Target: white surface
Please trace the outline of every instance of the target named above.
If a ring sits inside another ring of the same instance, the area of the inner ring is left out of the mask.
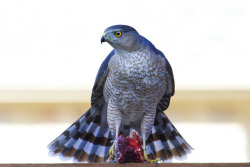
[[[153,42],[157,48],[163,51],[169,60],[173,68],[175,76],[177,89],[250,89],[250,47],[250,0],[179,0],[175,1],[169,0],[150,1],[138,0],[129,2],[112,0],[103,1],[99,0],[83,1],[75,0],[0,0],[0,89],[78,89],[91,88],[100,65],[112,48],[106,44],[101,45],[100,40],[104,29],[115,24],[127,24],[133,26],[144,36]]]
[[[242,125],[235,123],[223,123],[219,124],[213,123],[175,123],[176,127],[183,136],[195,150],[192,154],[188,155],[186,160],[180,162],[247,162],[247,141],[246,130]],[[1,139],[0,140],[0,163],[69,163],[73,161],[62,161],[57,157],[49,157],[48,154],[47,145],[70,125],[70,124],[5,124],[0,124]],[[177,159],[172,162],[179,162]]]

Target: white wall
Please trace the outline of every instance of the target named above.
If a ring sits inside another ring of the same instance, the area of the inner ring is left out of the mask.
[[[106,44],[100,45],[100,39],[105,28],[115,24],[127,24],[133,26],[144,36],[153,42],[156,47],[163,51],[173,67],[177,89],[250,89],[250,83],[250,1],[246,0],[179,0],[175,1],[169,0],[150,1],[140,0],[135,1],[99,0],[84,1],[76,0],[72,1],[60,0],[0,0],[0,89],[82,89],[91,88],[100,64],[112,48]]]

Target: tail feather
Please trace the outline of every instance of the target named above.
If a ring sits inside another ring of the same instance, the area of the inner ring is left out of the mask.
[[[110,131],[109,130],[108,125],[106,120],[102,120],[101,117],[103,110],[103,106],[93,106],[83,115],[74,123],[59,136],[48,145],[48,149],[52,155],[58,155],[61,157],[73,157],[75,161],[98,162],[105,162],[108,154],[109,149],[112,145],[111,140],[112,140]]]
[[[146,145],[147,153],[149,158],[160,158],[163,160],[170,160],[174,157],[182,157],[191,152],[192,148],[185,140],[180,134],[174,126],[163,112],[157,111],[153,128],[152,129],[152,133],[149,137],[147,141],[147,147]]]
[[[146,149],[148,157],[151,159],[156,159],[156,155],[154,149],[155,151],[155,147],[153,143],[154,142],[149,142],[149,139],[147,140],[148,142],[146,146]]]
[[[76,152],[73,159],[79,162],[85,161],[90,162],[105,162],[106,159],[108,154],[109,149],[111,145],[111,142],[109,138],[111,138],[111,135],[109,135],[108,138],[104,138],[104,137],[102,139],[97,137],[95,139],[94,138],[92,142],[83,140],[85,142],[81,148],[76,150]],[[109,133],[109,129],[104,135],[105,136],[106,133]],[[99,132],[101,129],[100,127],[100,129]]]
[[[81,162],[105,162],[107,158],[109,150],[112,144],[112,138],[107,122],[105,115],[104,117],[106,111],[104,105],[100,105],[98,106],[93,106],[82,116],[59,136],[53,141],[48,145],[49,150],[52,155],[60,155],[60,157],[73,157],[74,161]],[[171,159],[174,157],[181,157],[189,153],[192,149],[179,133],[167,117],[163,112],[157,111],[153,128],[152,129],[152,133],[148,138],[146,147],[148,156],[151,159],[162,158],[160,159],[167,160]],[[122,129],[124,129],[122,125]]]
[[[153,134],[152,132],[153,136],[153,140],[152,143],[153,143],[156,149],[155,150],[156,157],[162,159],[169,159],[171,158],[171,154],[169,150],[170,150],[169,147],[170,147],[168,143],[166,141],[166,135],[163,133],[162,132],[160,133],[156,131],[155,127],[154,126],[152,130]]]
[[[76,134],[79,129],[84,129],[81,127],[88,124],[85,124],[86,119],[93,115],[93,112],[90,111],[92,111],[90,107],[90,109],[76,121],[60,135],[48,145],[49,150],[52,152],[59,149],[60,148],[66,143],[68,142],[70,138],[71,138]]]

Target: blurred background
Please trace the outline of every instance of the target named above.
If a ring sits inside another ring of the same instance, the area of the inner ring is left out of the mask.
[[[112,48],[107,44],[100,45],[100,40],[103,32],[107,27],[117,24],[126,24],[134,27],[139,33],[147,38],[159,49],[163,52],[171,64],[173,69],[176,85],[176,92],[166,113],[182,135],[195,150],[182,162],[250,162],[250,12],[250,0],[159,0],[155,1],[139,0],[130,1],[102,0],[83,1],[77,0],[0,0],[0,129],[1,133],[0,142],[0,163],[44,163],[65,162],[56,157],[48,157],[47,145],[85,112],[90,105],[91,89],[100,65]]]

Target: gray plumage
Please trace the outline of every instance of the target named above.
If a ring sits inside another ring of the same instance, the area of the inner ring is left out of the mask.
[[[187,154],[192,149],[175,128],[163,112],[168,108],[170,102],[171,96],[173,96],[175,91],[174,78],[171,66],[162,52],[155,48],[153,44],[137,32],[134,28],[124,25],[116,25],[105,29],[101,42],[108,42],[114,49],[107,57],[102,64],[98,72],[92,92],[91,101],[91,108],[62,134],[48,146],[49,150],[53,153],[57,153],[67,157],[74,157],[77,161],[100,162],[104,162],[107,158],[109,149],[112,144],[110,140],[114,139],[117,127],[119,133],[128,136],[132,128],[138,131],[141,136],[146,138],[147,152],[149,158],[161,158],[164,160],[170,159],[174,156],[180,157]]]

